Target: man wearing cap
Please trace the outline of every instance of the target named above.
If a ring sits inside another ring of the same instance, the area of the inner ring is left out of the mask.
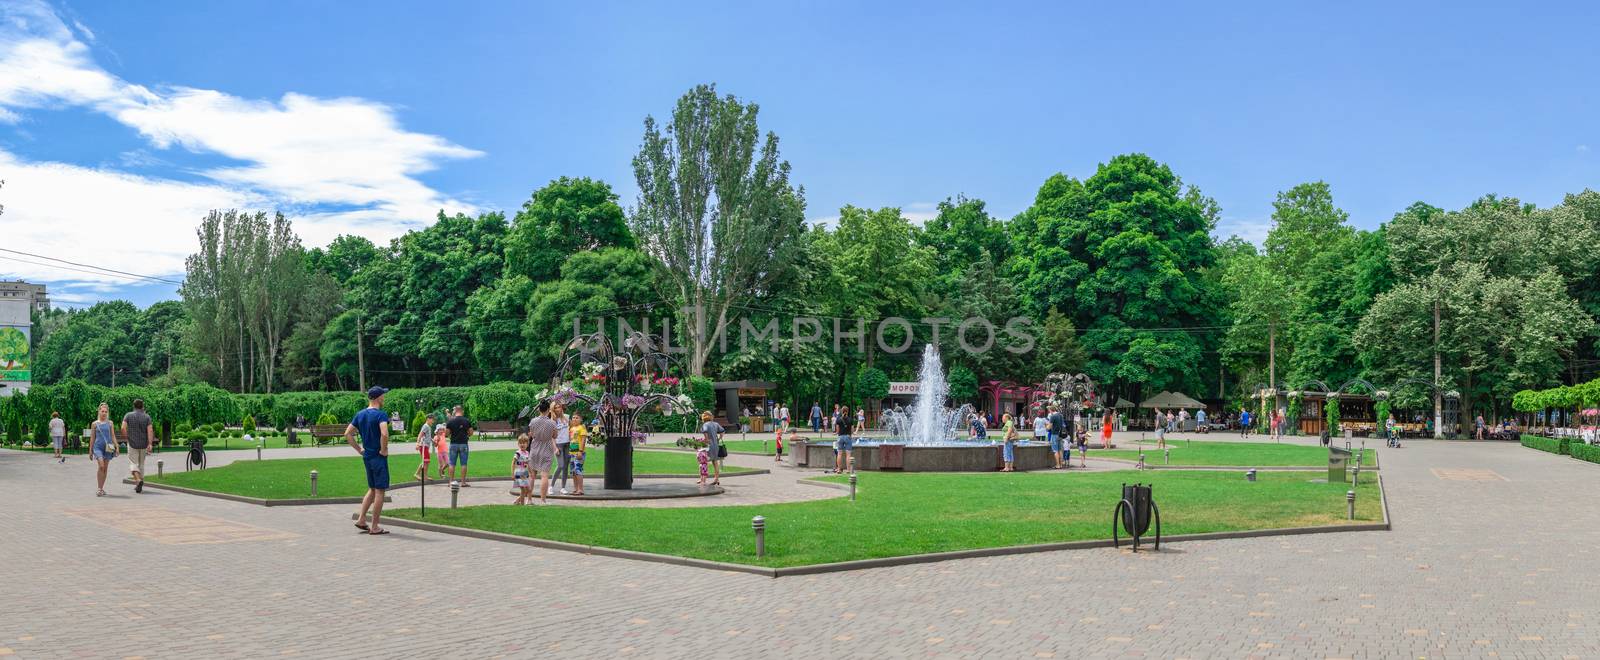
[[[383,410],[384,396],[388,390],[378,385],[368,389],[369,406],[356,414],[347,427],[344,435],[350,446],[362,455],[369,489],[364,497],[355,526],[364,532],[373,535],[388,534],[387,530],[381,528],[379,523],[386,490],[389,486],[389,475],[387,459],[389,435],[389,415]],[[372,514],[370,526],[365,520],[370,507]]]

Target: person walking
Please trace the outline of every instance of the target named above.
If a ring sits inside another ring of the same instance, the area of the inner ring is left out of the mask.
[[[414,479],[418,481],[425,481],[430,461],[431,450],[433,446],[437,423],[436,414],[430,413],[426,415],[425,421],[419,428],[415,446],[420,456],[419,466],[414,474]]]
[[[1156,409],[1156,416],[1157,449],[1162,449],[1166,447],[1166,440],[1167,426],[1165,422],[1166,416],[1160,409]]]
[[[713,473],[712,485],[720,485],[720,472],[721,462],[727,455],[726,447],[722,443],[721,439],[725,429],[713,419],[710,411],[702,411],[701,416],[701,432],[705,441]]]
[[[835,472],[842,474],[847,467],[853,472],[853,436],[855,425],[848,406],[843,406],[836,427],[838,437],[836,445],[836,461]]]
[[[813,429],[813,433],[820,435],[823,418],[823,411],[820,406],[820,402],[814,402],[810,415],[810,422]]]
[[[1015,450],[1015,445],[1017,438],[1017,430],[1013,419],[1010,413],[1005,413],[1002,417],[1003,453],[1004,472],[1014,472]]]
[[[546,505],[548,497],[552,462],[555,458],[558,427],[555,410],[559,405],[553,407],[549,401],[541,401],[538,408],[540,414],[530,422],[528,435],[531,439],[529,450],[529,470],[539,478],[539,505]]]
[[[110,416],[108,404],[102,402],[98,408],[97,420],[91,425],[91,457],[96,462],[97,470],[97,497],[106,495],[104,487],[107,476],[109,463],[117,454],[118,449],[113,425],[109,418]]]
[[[145,412],[143,399],[136,399],[132,402],[133,408],[122,420],[122,430],[128,446],[127,456],[130,464],[130,473],[135,482],[134,491],[141,494],[143,490],[146,459],[151,448],[154,431],[152,418]]]
[[[54,451],[54,457],[58,459],[58,463],[64,463],[65,459],[63,452],[64,439],[66,431],[65,423],[60,417],[60,412],[53,411],[52,416],[48,423],[48,429]]]
[[[388,465],[389,415],[383,410],[384,396],[388,390],[380,386],[374,386],[367,391],[369,406],[358,412],[347,426],[344,435],[347,442],[362,457],[368,488],[364,496],[355,526],[369,535],[381,535],[390,533],[379,524],[385,496],[390,481]],[[366,521],[369,508],[371,512],[370,524]]]
[[[1248,438],[1250,427],[1251,417],[1248,409],[1241,408],[1239,419],[1241,437]]]
[[[1279,443],[1286,434],[1286,426],[1287,420],[1284,408],[1281,407],[1276,410],[1274,420],[1274,434]]]
[[[1481,413],[1475,417],[1475,438],[1478,440],[1484,440],[1485,438],[1486,427],[1485,420]]]
[[[472,421],[465,416],[463,406],[457,405],[452,408],[452,416],[445,425],[449,433],[449,469],[451,481],[456,481],[456,467],[461,469],[460,487],[465,488],[471,486],[468,482],[468,460],[469,456],[468,443],[475,430],[475,426]]]

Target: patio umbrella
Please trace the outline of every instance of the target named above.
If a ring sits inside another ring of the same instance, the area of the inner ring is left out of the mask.
[[[1135,404],[1123,398],[1119,397],[1114,404],[1113,407],[1118,409],[1127,408],[1132,408],[1136,407]]]
[[[1146,408],[1205,409],[1203,404],[1181,393],[1169,392],[1162,392],[1141,403],[1139,407]]]

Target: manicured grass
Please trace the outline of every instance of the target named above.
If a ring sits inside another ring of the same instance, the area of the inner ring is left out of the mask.
[[[1250,484],[1233,472],[1136,472],[1131,470],[1105,473],[921,474],[859,473],[860,498],[854,504],[846,498],[781,504],[673,509],[485,506],[430,510],[426,521],[567,542],[763,566],[792,566],[977,548],[1109,538],[1111,516],[1124,482],[1152,483],[1166,535],[1345,523],[1345,484],[1314,483],[1306,473],[1266,473]],[[1382,520],[1378,488],[1370,481],[1359,488],[1357,523]],[[750,520],[758,514],[766,518],[768,557],[755,558]],[[417,509],[401,509],[385,514],[416,520]]]
[[[309,471],[318,470],[318,498],[361,497],[366,491],[365,472],[360,458],[351,451],[349,455],[298,459],[241,460],[225,466],[183,473],[181,463],[162,477],[148,477],[149,481],[197,489],[265,499],[296,499],[309,497]],[[634,470],[636,474],[699,474],[694,456],[681,453],[639,451],[634,453]],[[472,477],[510,477],[512,452],[508,450],[472,451],[469,462]],[[389,458],[391,486],[410,482],[419,462],[419,455],[406,446],[402,449],[392,448]],[[585,472],[589,477],[603,474],[605,462],[603,451],[590,450],[586,459]],[[746,471],[738,468],[728,468],[727,473]]]
[[[1171,465],[1199,466],[1270,467],[1295,466],[1326,467],[1328,458],[1328,449],[1323,447],[1269,443],[1253,443],[1169,440],[1167,444],[1171,452]],[[1131,443],[1118,444],[1119,449],[1107,450],[1089,450],[1090,457],[1113,458],[1136,461],[1141,450],[1145,453],[1146,462],[1153,465],[1163,465],[1164,453],[1151,441],[1145,444]],[[1375,466],[1376,456],[1374,448],[1367,448],[1363,456],[1362,465]]]

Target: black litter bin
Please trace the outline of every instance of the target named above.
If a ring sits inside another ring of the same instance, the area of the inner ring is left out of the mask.
[[[1139,484],[1130,485],[1122,484],[1122,499],[1118,502],[1113,519],[1113,533],[1114,547],[1120,547],[1119,526],[1130,535],[1135,553],[1137,552],[1140,538],[1148,532],[1153,521],[1155,527],[1156,549],[1159,550],[1160,534],[1161,527],[1159,509],[1153,499],[1151,486]]]

